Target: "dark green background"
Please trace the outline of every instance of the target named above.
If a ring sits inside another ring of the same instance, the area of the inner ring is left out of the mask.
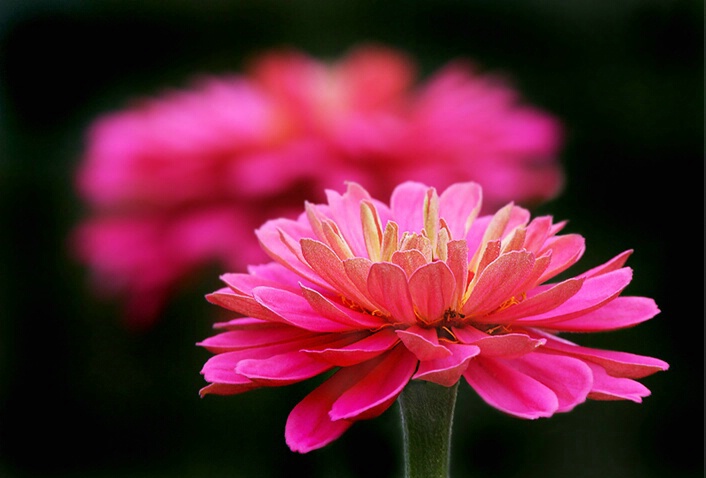
[[[211,334],[213,311],[202,296],[220,286],[215,265],[170,304],[157,328],[135,337],[119,325],[117,304],[97,301],[86,289],[86,271],[66,254],[66,235],[83,214],[71,185],[86,126],[100,112],[121,107],[131,97],[185,84],[194,73],[237,71],[246,55],[265,48],[290,44],[319,57],[335,58],[360,41],[377,41],[404,50],[418,60],[424,76],[456,57],[472,58],[488,70],[509,73],[526,100],[561,117],[567,127],[567,142],[560,156],[569,177],[564,194],[536,212],[570,220],[567,230],[585,235],[588,251],[576,269],[578,273],[632,247],[635,278],[625,293],[654,297],[663,313],[632,330],[574,338],[580,343],[658,357],[670,363],[671,369],[642,380],[654,393],[640,405],[629,402],[588,402],[572,412],[533,422],[506,417],[483,403],[463,382],[457,404],[452,464],[455,477],[683,478],[703,476],[703,443],[699,430],[703,420],[702,292],[694,273],[699,256],[703,155],[703,3],[696,1],[465,1],[457,0],[247,1],[6,1],[0,4],[0,397],[0,476],[5,477],[389,477],[401,476],[401,439],[396,405],[378,419],[358,423],[334,444],[303,456],[289,451],[284,442],[284,424],[289,411],[313,386],[307,383],[237,396],[197,398],[202,379],[198,372],[209,354],[193,344]]]

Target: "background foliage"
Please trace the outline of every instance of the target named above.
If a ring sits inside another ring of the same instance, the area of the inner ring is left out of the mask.
[[[632,247],[635,277],[626,293],[654,297],[663,312],[648,323],[617,333],[580,337],[580,343],[658,357],[670,363],[671,369],[642,380],[654,393],[640,405],[629,402],[588,402],[570,413],[530,422],[504,416],[483,403],[462,383],[456,411],[452,461],[455,477],[533,477],[674,478],[703,476],[703,448],[697,434],[703,411],[702,348],[703,317],[698,313],[699,281],[692,276],[701,228],[693,217],[702,188],[697,173],[703,166],[703,2],[694,1],[635,0],[607,1],[519,0],[500,2],[452,0],[250,1],[6,1],[0,5],[0,338],[0,477],[284,477],[389,477],[401,475],[401,439],[396,406],[374,421],[358,423],[335,444],[303,456],[288,451],[282,434],[288,411],[313,387],[310,383],[239,396],[197,398],[203,381],[198,372],[209,354],[193,344],[211,334],[214,310],[202,297],[219,286],[217,268],[207,271],[170,305],[156,329],[136,336],[119,325],[117,304],[99,301],[86,290],[85,271],[67,255],[66,235],[83,213],[71,184],[87,125],[101,112],[122,107],[130,98],[184,85],[196,73],[236,72],[246,57],[268,47],[291,45],[323,58],[336,58],[356,43],[374,40],[406,51],[419,61],[424,76],[456,57],[471,58],[488,70],[508,73],[526,100],[557,115],[567,125],[567,143],[561,156],[569,178],[563,195],[537,211],[570,220],[568,230],[585,235],[588,251],[580,263],[584,270]]]

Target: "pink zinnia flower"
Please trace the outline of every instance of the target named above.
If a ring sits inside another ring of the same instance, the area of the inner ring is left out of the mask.
[[[401,52],[376,45],[358,47],[336,62],[323,62],[293,50],[272,51],[253,59],[244,75],[202,77],[187,89],[167,91],[158,96],[135,101],[125,109],[100,116],[87,131],[86,148],[77,172],[77,188],[87,207],[87,216],[71,237],[79,260],[90,266],[94,285],[107,294],[127,296],[127,316],[137,325],[149,325],[170,295],[200,268],[211,264],[234,271],[267,259],[251,234],[268,217],[295,217],[292,204],[323,199],[319,192],[348,180],[360,183],[376,196],[387,197],[395,185],[405,180],[422,180],[441,189],[458,180],[474,180],[485,185],[487,206],[500,206],[512,199],[528,206],[557,196],[562,186],[562,171],[556,156],[562,140],[561,126],[553,116],[523,103],[513,88],[461,61],[450,63],[422,84],[415,84],[415,64]]]
[[[623,252],[609,261],[573,277],[550,282],[577,262],[584,252],[584,238],[576,234],[559,234],[566,222],[555,223],[550,216],[531,218],[527,210],[510,202],[490,216],[481,214],[482,188],[474,182],[455,183],[439,194],[435,188],[416,182],[405,182],[393,190],[389,206],[375,199],[359,184],[349,182],[345,194],[327,190],[327,204],[306,203],[305,210],[297,219],[280,218],[268,221],[255,232],[273,262],[250,267],[247,273],[231,273],[221,276],[227,286],[206,296],[211,302],[241,315],[215,327],[221,332],[199,344],[214,353],[202,370],[207,383],[200,394],[232,395],[263,387],[284,386],[319,376],[316,388],[292,409],[285,428],[286,442],[293,451],[304,452],[323,447],[343,434],[354,422],[378,416],[390,407],[411,380],[426,380],[449,388],[463,379],[490,405],[517,418],[533,419],[569,411],[587,399],[640,401],[651,392],[636,380],[669,367],[659,359],[622,352],[584,347],[557,335],[562,332],[599,332],[635,326],[660,312],[653,299],[619,295],[632,279],[632,270],[624,265],[631,251]]]

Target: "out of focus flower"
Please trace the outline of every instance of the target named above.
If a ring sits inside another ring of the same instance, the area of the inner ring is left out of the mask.
[[[268,221],[255,232],[273,262],[251,266],[247,273],[223,274],[225,287],[206,296],[209,301],[238,314],[235,319],[215,325],[219,333],[199,343],[213,354],[202,370],[207,383],[200,394],[231,395],[263,387],[283,386],[317,377],[317,387],[291,410],[284,433],[290,449],[304,453],[324,446],[341,436],[355,421],[373,418],[385,412],[411,382],[428,381],[449,388],[465,380],[485,402],[502,412],[528,420],[569,411],[587,399],[640,401],[651,393],[638,379],[669,367],[657,358],[581,346],[557,335],[562,332],[600,332],[630,327],[654,317],[660,310],[651,298],[620,295],[632,278],[632,270],[625,266],[630,250],[573,277],[555,280],[580,259],[586,247],[582,235],[560,233],[566,222],[554,222],[551,216],[531,217],[528,210],[511,202],[493,214],[482,214],[482,188],[474,182],[454,183],[438,195],[437,189],[418,182],[405,182],[392,191],[389,206],[375,199],[358,183],[349,183],[343,195],[328,189],[326,204],[306,203],[305,211],[295,219],[281,218]]]
[[[376,196],[387,197],[395,185],[404,180],[421,180],[441,189],[458,180],[475,180],[485,187],[486,206],[500,206],[511,199],[528,207],[556,196],[562,188],[562,172],[557,155],[562,142],[562,128],[554,117],[522,102],[513,87],[463,61],[451,62],[422,83],[417,83],[415,64],[401,52],[379,46],[367,45],[358,47],[336,62],[324,62],[292,50],[273,51],[255,58],[243,75],[202,77],[188,89],[168,91],[98,118],[86,134],[86,149],[77,172],[77,188],[89,211],[73,236],[78,258],[90,267],[95,285],[108,294],[127,296],[129,318],[144,325],[154,318],[178,285],[208,263],[233,271],[266,259],[250,233],[269,216],[293,217],[292,204],[321,199],[320,192],[348,180],[360,183]]]

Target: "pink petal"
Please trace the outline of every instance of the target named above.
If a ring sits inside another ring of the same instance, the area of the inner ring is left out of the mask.
[[[368,278],[371,267],[373,263],[369,259],[360,257],[348,259],[343,261],[344,270],[346,274],[355,288],[365,299],[370,306],[368,310],[371,311],[382,309],[382,306],[372,299],[372,297],[368,289]]]
[[[375,305],[368,300],[348,277],[344,266],[342,262],[330,248],[321,242],[309,239],[303,239],[301,244],[304,257],[307,262],[316,273],[327,283],[330,290],[341,294],[364,308],[371,310],[375,310]]]
[[[489,357],[516,358],[534,351],[547,341],[544,339],[535,339],[523,333],[512,333],[497,335],[489,335],[471,326],[461,328],[453,327],[451,332],[463,343],[479,346],[482,356]]]
[[[414,324],[416,321],[413,304],[407,281],[405,272],[397,265],[390,263],[375,263],[371,266],[368,278],[368,289],[371,296],[374,301],[382,305],[385,310],[391,317],[392,323],[399,323]]]
[[[417,269],[409,279],[409,289],[419,316],[421,320],[431,324],[443,316],[445,311],[454,306],[452,302],[455,295],[456,283],[455,277],[447,265],[441,261],[437,261],[425,265]]]
[[[627,250],[616,256],[602,265],[593,268],[583,273],[578,277],[592,277],[616,270],[622,268],[627,261],[627,260],[633,252],[633,250]]]
[[[455,289],[455,293],[451,303],[453,309],[457,309],[459,304],[461,304],[462,298],[466,288],[468,277],[468,248],[465,240],[459,240],[455,241],[450,241],[447,245],[447,265],[452,272],[456,282]]]
[[[215,292],[206,295],[207,301],[243,315],[257,317],[261,319],[280,322],[282,318],[256,301],[253,297],[237,294],[229,288],[222,288]]]
[[[473,221],[477,216],[480,210],[482,203],[482,189],[477,183],[471,182],[466,182],[462,183],[456,183],[448,187],[439,197],[439,216],[445,220],[449,227],[452,239],[464,239]]]
[[[247,268],[248,273],[253,276],[258,277],[263,283],[259,285],[267,285],[264,281],[270,281],[275,284],[280,288],[287,289],[294,291],[299,289],[299,285],[303,283],[309,287],[313,287],[314,283],[310,283],[306,278],[301,276],[289,269],[276,262],[263,263],[265,264],[249,265]],[[221,278],[230,286],[233,287],[228,278],[231,274],[224,274]]]
[[[579,346],[568,341],[543,332],[535,331],[547,339],[546,348],[598,364],[605,369],[608,374],[614,377],[621,377],[639,379],[669,368],[668,364],[660,359],[623,352],[597,349]]]
[[[633,401],[637,403],[641,403],[643,398],[651,394],[650,390],[642,384],[629,378],[615,377],[608,375],[604,369],[598,365],[588,362],[587,364],[593,372],[594,382],[589,398],[596,400],[621,400],[625,399]]]
[[[395,221],[398,225],[400,231],[404,231],[417,232],[422,230],[424,225],[423,214],[424,201],[429,187],[421,183],[408,181],[397,186],[391,195],[390,202],[390,207]]]
[[[356,311],[348,307],[337,304],[323,296],[322,294],[314,290],[302,286],[302,294],[314,311],[323,317],[347,326],[350,330],[361,329],[373,329],[387,324],[384,319],[376,315]]]
[[[199,389],[199,394],[202,398],[209,394],[216,395],[233,395],[247,392],[261,387],[262,386],[253,382],[247,382],[249,383],[238,384],[212,383]]]
[[[527,226],[525,236],[524,247],[528,250],[536,253],[546,240],[551,230],[552,222],[552,216],[541,216],[533,219]]]
[[[219,330],[264,330],[270,328],[277,328],[281,326],[281,323],[277,322],[268,321],[250,317],[237,317],[237,318],[222,322],[218,322],[213,325],[213,328]]]
[[[325,446],[340,437],[354,422],[346,420],[333,421],[329,416],[329,411],[332,405],[344,391],[350,387],[352,381],[350,369],[341,369],[330,378],[310,393],[300,402],[296,405],[290,413],[285,428],[285,440],[290,449],[295,452],[305,453]]]
[[[537,283],[541,283],[557,275],[576,263],[582,256],[585,251],[585,240],[581,235],[575,234],[568,234],[560,236],[556,236],[547,240],[543,247],[535,254],[540,257],[551,250],[551,263],[549,267],[539,279]]]
[[[202,368],[201,373],[206,381],[216,383],[234,385],[247,385],[250,389],[262,386],[254,383],[249,379],[235,372],[235,368],[238,362],[247,355],[241,352],[225,352],[209,358]],[[265,355],[265,351],[260,351],[261,355]]]
[[[518,319],[517,323],[528,324],[549,324],[556,321],[572,319],[597,309],[619,295],[632,279],[632,271],[628,268],[623,268],[596,277],[586,278],[580,290],[561,305],[547,312]]]
[[[286,219],[269,220],[261,227],[255,231],[257,237],[265,251],[275,260],[298,275],[307,278],[313,282],[317,283],[317,278],[307,266],[301,254],[299,242],[302,238],[312,236],[314,232],[302,225]]]
[[[504,412],[521,418],[532,419],[551,416],[557,411],[559,404],[556,394],[548,387],[537,380],[495,359],[485,359],[478,357],[469,363],[469,367],[463,375],[474,390],[490,405]]]
[[[451,355],[431,360],[424,360],[420,362],[418,369],[413,378],[425,380],[433,382],[443,386],[449,387],[455,384],[466,370],[471,359],[480,353],[480,348],[474,345],[456,344],[450,343],[445,346],[451,353]]]
[[[551,329],[569,332],[595,332],[616,330],[634,326],[656,316],[660,311],[653,299],[642,297],[625,296],[616,298],[598,309],[570,320],[554,322],[544,327]]]
[[[360,201],[367,199],[372,199],[366,190],[356,183],[348,182],[346,191],[343,195],[331,190],[327,190],[326,194],[332,217],[338,226],[344,238],[356,256],[366,256],[367,252],[362,227],[360,212]]]
[[[282,325],[276,328],[272,327],[264,331],[255,329],[235,330],[224,332],[208,338],[196,344],[205,348],[213,353],[218,353],[275,344],[297,340],[312,336],[311,332],[301,329],[284,325]]]
[[[550,288],[519,303],[493,314],[488,319],[495,323],[507,323],[517,319],[549,312],[564,303],[581,289],[583,280],[573,278],[557,284]]]
[[[299,287],[300,277],[276,263],[271,263],[267,265],[274,265],[278,267],[280,273],[275,277],[269,277],[261,275],[256,275],[252,273],[229,273],[223,274],[219,277],[230,288],[236,292],[243,295],[250,295],[254,288],[260,286],[265,286],[276,287],[293,291],[297,291]],[[287,278],[286,282],[281,280],[283,276]],[[263,272],[264,268],[260,268],[259,271]]]
[[[341,332],[350,330],[350,326],[329,319],[321,315],[314,310],[306,299],[300,295],[279,289],[267,287],[258,287],[253,292],[254,298],[265,307],[279,316],[281,321],[297,327],[316,332]]]
[[[332,368],[331,364],[317,360],[297,350],[296,352],[278,355],[265,359],[247,359],[240,361],[236,367],[236,373],[244,376],[256,383],[269,386],[284,386],[299,382],[320,374]]]
[[[274,356],[286,354],[309,348],[323,348],[336,343],[335,340],[340,338],[339,335],[332,335],[310,334],[308,336],[294,340],[265,344],[247,348],[239,348],[233,351],[221,353],[210,358],[204,366],[201,373],[205,376],[206,381],[230,384],[237,384],[250,383],[250,379],[236,372],[236,368],[241,361],[248,360],[267,360]],[[347,335],[348,340],[356,340],[356,335]]]
[[[329,348],[317,350],[301,350],[305,353],[336,366],[347,367],[373,359],[382,353],[392,348],[399,340],[393,329],[388,327],[381,330],[358,341],[346,346],[338,348]]]
[[[409,249],[411,250],[399,251],[395,251],[391,257],[391,262],[401,267],[405,272],[407,276],[411,276],[418,268],[428,263],[428,262],[424,255],[419,251],[415,249]]]
[[[414,325],[406,329],[396,331],[397,335],[407,349],[411,352],[420,360],[432,360],[438,358],[450,356],[451,352],[443,345],[439,344],[437,332],[435,329],[422,328],[416,325]]]
[[[353,385],[337,399],[331,408],[329,415],[332,420],[353,419],[357,420],[374,418],[386,410],[396,399],[412,376],[417,365],[417,359],[403,347],[399,346],[373,360],[356,366],[357,379]]]
[[[463,307],[462,311],[466,316],[486,314],[498,308],[502,303],[511,298],[517,289],[517,285],[523,282],[533,269],[534,261],[532,254],[524,251],[513,251],[502,255],[494,261],[484,270]]]
[[[557,412],[565,412],[569,411],[579,404],[585,401],[593,383],[593,375],[590,368],[581,360],[553,354],[535,353],[525,355],[508,363],[517,370],[537,380],[548,387],[556,394],[559,404]]]

